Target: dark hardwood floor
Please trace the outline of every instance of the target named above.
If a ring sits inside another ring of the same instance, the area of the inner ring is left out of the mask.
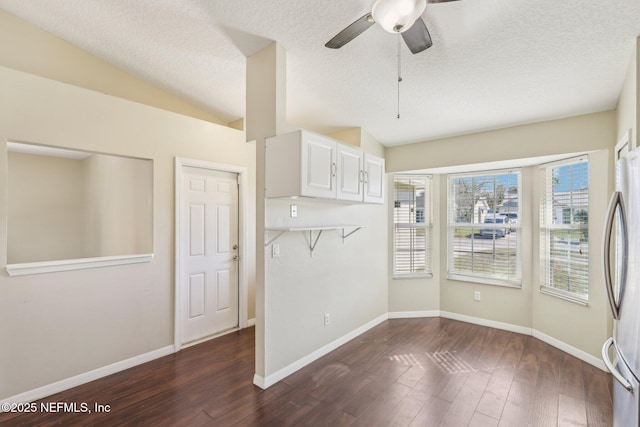
[[[38,402],[55,408],[58,401],[76,405],[80,411],[85,403],[92,413],[68,413],[0,414],[0,425],[80,425],[103,426],[143,425],[158,426],[471,426],[612,426],[611,376],[532,337],[441,318],[388,320],[266,390],[262,390],[252,384],[254,369],[254,328],[234,333],[49,397]],[[109,406],[109,412],[95,413],[95,403]]]

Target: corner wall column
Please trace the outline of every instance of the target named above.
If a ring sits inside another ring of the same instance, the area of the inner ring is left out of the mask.
[[[275,42],[247,58],[246,81],[246,141],[256,143],[256,252],[255,337],[255,370],[254,383],[262,388],[265,388],[263,379],[267,376],[266,333],[267,305],[265,287],[265,253],[264,240],[265,230],[265,138],[286,132],[286,51]]]

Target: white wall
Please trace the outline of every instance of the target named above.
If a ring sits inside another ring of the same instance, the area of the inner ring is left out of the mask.
[[[365,226],[342,242],[342,230],[325,230],[318,241],[312,257],[309,248],[309,232],[288,232],[274,242],[280,247],[280,258],[271,258],[271,246],[265,248],[265,278],[266,306],[265,310],[266,377],[274,373],[387,312],[387,214],[385,205],[345,205],[297,200],[268,199],[266,203],[266,226],[276,226],[361,225]],[[289,206],[292,202],[298,206],[298,218],[289,219]],[[323,323],[324,312],[330,314],[331,324],[325,327]],[[346,228],[345,233],[351,232],[353,228]]]
[[[4,343],[0,348],[0,399],[11,396],[123,360],[173,345],[174,245],[174,158],[178,156],[248,167],[250,184],[255,181],[255,146],[244,142],[244,134],[236,130],[83,89],[6,68],[0,67],[0,168],[4,171],[0,177],[0,229],[7,230],[7,153],[4,141],[14,140],[153,159],[154,217],[154,259],[150,263],[9,278],[4,270],[0,272],[0,333]],[[0,269],[7,265],[6,233],[0,233]],[[248,242],[255,242],[254,226],[248,223]],[[250,203],[247,218],[255,218],[254,204]],[[251,267],[254,261],[250,255],[246,261]],[[255,248],[248,248],[247,254],[255,253]],[[253,186],[250,190],[250,201],[255,191]]]
[[[478,165],[488,162],[503,161],[507,163],[517,159],[595,151],[590,157],[590,197],[593,202],[590,213],[591,270],[590,283],[590,303],[587,307],[539,294],[537,242],[538,238],[537,207],[539,178],[537,168],[527,167],[522,169],[522,233],[521,238],[522,288],[511,288],[448,280],[446,276],[447,266],[446,216],[447,188],[446,176],[441,176],[439,186],[434,193],[434,210],[440,214],[439,221],[434,224],[435,239],[440,239],[432,248],[441,255],[439,261],[434,260],[434,280],[391,281],[389,285],[390,311],[438,310],[537,330],[598,358],[600,347],[610,332],[605,295],[602,288],[599,253],[602,237],[602,223],[609,194],[612,189],[612,149],[615,144],[616,122],[615,111],[600,113],[409,145],[386,149],[387,172],[399,172],[465,165]],[[473,300],[473,291],[482,291],[482,300],[477,302]]]
[[[289,367],[300,359],[345,336],[382,315],[388,312],[387,247],[388,215],[386,205],[336,203],[305,199],[267,199],[265,203],[265,227],[360,225],[364,227],[342,241],[343,230],[324,230],[311,257],[309,245],[317,238],[317,231],[310,236],[308,232],[287,232],[274,243],[280,247],[280,257],[272,257],[272,245],[265,248],[265,378]],[[364,130],[358,128],[332,135],[337,139],[359,147],[369,153],[380,156],[384,154],[384,147]],[[290,218],[289,211],[291,203],[298,206],[298,218]],[[324,313],[330,314],[330,325],[324,326]],[[346,227],[344,233],[353,232],[353,227]],[[266,235],[269,239],[275,236],[272,230]]]

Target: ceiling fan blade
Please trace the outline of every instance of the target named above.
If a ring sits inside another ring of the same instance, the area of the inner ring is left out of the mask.
[[[411,28],[401,34],[406,44],[412,53],[415,54],[419,53],[429,48],[433,44],[425,23],[422,18],[418,18],[412,26]]]
[[[375,23],[372,18],[370,12],[357,20],[345,28],[328,42],[324,45],[329,48],[337,49],[342,47],[369,28]]]

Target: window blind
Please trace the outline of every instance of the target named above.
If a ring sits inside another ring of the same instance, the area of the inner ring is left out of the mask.
[[[448,224],[448,275],[450,279],[475,281],[494,284],[519,285],[521,279],[519,253],[520,219],[520,206],[519,199],[521,183],[520,172],[510,170],[456,175],[449,175]]]
[[[541,222],[541,249],[543,290],[584,301],[588,301],[589,289],[589,244],[588,233],[589,199],[588,161],[585,156],[541,166],[542,185]]]
[[[394,276],[431,275],[431,261],[432,215],[431,202],[431,176],[425,175],[395,175],[394,180]]]

